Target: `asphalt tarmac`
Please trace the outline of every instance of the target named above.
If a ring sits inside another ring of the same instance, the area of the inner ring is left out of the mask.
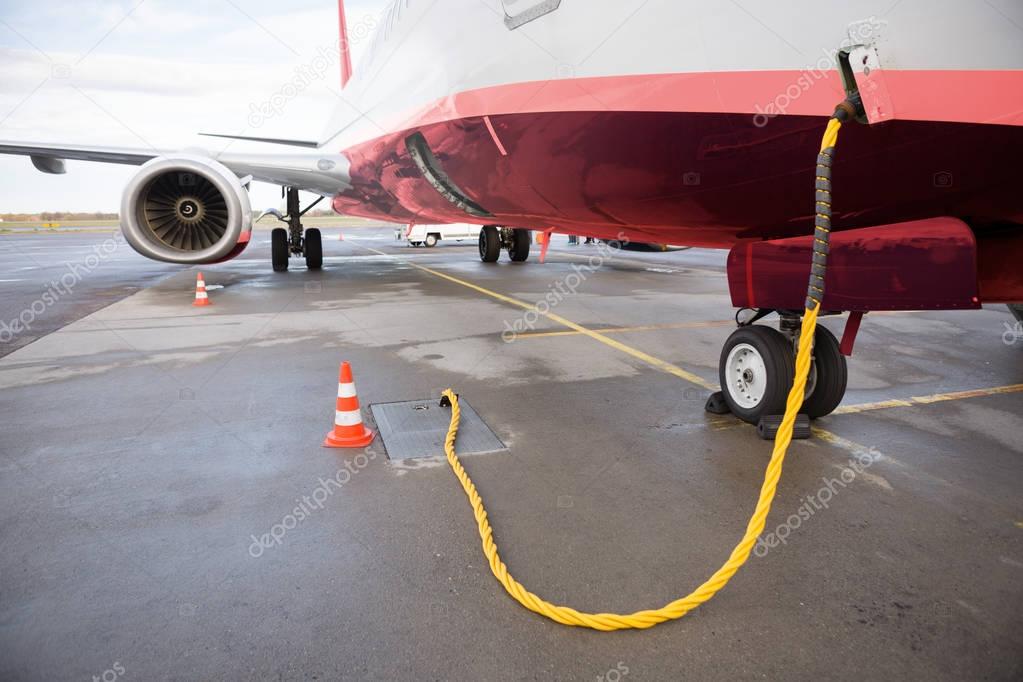
[[[732,315],[720,251],[637,253],[555,242],[546,262],[480,264],[474,243],[415,249],[394,241],[392,228],[324,230],[325,269],[271,273],[266,232],[236,261],[203,268],[213,306],[192,307],[196,269],[149,262],[106,233],[0,236],[2,322],[30,321],[0,344],[0,679],[579,679],[1021,679],[1023,670],[1023,347],[1008,309],[867,315],[851,360],[849,390],[840,412],[818,421],[815,438],[792,445],[762,543],[724,591],[683,619],[645,631],[601,633],[557,625],[519,607],[490,574],[465,496],[441,456],[390,461],[378,437],[365,452],[320,447],[333,421],[339,361],[351,362],[368,425],[371,404],[435,400],[449,385],[467,400],[507,449],[463,458],[484,499],[502,556],[517,579],[544,598],[583,610],[623,612],[659,606],[693,590],[729,556],[753,509],[771,447],[751,427],[703,411]],[[552,311],[613,345],[518,307],[553,298]],[[822,322],[840,334],[842,318]]]

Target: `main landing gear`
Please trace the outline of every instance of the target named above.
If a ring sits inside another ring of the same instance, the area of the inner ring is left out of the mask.
[[[312,271],[322,269],[322,239],[320,230],[316,228],[304,229],[301,220],[302,216],[322,200],[322,196],[303,210],[301,209],[298,190],[287,186],[284,190],[287,198],[287,216],[281,216],[276,211],[272,212],[283,222],[287,223],[287,228],[274,228],[271,233],[272,266],[275,272],[283,272],[288,270],[290,255],[299,255],[304,256],[307,268]]]
[[[502,227],[489,225],[482,228],[479,235],[479,250],[481,261],[487,263],[497,262],[502,249],[506,249],[512,262],[523,262],[528,258],[531,241],[531,232],[527,229]]]
[[[792,386],[795,359],[802,315],[789,311],[780,311],[779,330],[753,323],[772,311],[760,311],[749,321],[741,324],[727,339],[720,355],[719,376],[724,403],[731,412],[744,421],[757,424],[762,416],[784,414],[787,396]],[[834,335],[821,325],[816,327],[812,360],[801,413],[815,419],[829,414],[840,404],[846,389],[848,372],[846,360]]]

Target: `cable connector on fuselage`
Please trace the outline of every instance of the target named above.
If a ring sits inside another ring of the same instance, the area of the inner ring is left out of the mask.
[[[836,118],[843,124],[847,122],[851,119],[859,119],[865,116],[865,111],[859,91],[854,91],[849,94],[846,99],[836,106],[832,118]]]

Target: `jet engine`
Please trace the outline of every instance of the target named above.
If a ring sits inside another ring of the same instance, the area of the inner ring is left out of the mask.
[[[248,193],[236,175],[218,161],[196,154],[186,154],[154,158],[143,165],[124,190],[121,206],[121,228],[126,239],[137,252],[151,259],[180,264],[198,264],[224,261],[239,255],[248,244],[251,235],[252,214]]]

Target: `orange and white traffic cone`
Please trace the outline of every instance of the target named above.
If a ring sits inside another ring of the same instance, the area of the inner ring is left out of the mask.
[[[539,260],[541,264],[545,263],[546,255],[551,242],[551,238],[554,228],[549,228],[545,230],[537,233],[537,241],[541,246],[541,250]]]
[[[323,445],[327,447],[342,448],[361,448],[367,446],[375,438],[375,432],[364,426],[361,415],[361,411],[349,362],[342,362],[340,367],[335,420],[334,428],[327,435]]]
[[[195,298],[193,305],[196,306],[208,306],[213,304],[208,297],[205,282],[202,274],[200,271],[197,275]]]

